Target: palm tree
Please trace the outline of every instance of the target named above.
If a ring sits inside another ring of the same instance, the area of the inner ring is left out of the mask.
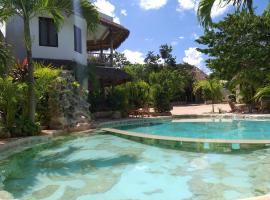
[[[33,71],[32,48],[32,41],[30,33],[30,22],[32,18],[40,14],[45,13],[52,17],[58,29],[59,29],[64,19],[63,13],[68,14],[74,14],[80,12],[87,22],[89,29],[93,29],[96,25],[99,19],[99,15],[95,7],[87,0],[0,0],[0,21],[4,21],[14,16],[18,16],[23,19],[24,27],[24,41],[27,55],[28,65],[28,115],[30,120],[34,123],[35,117],[35,102],[34,79]]]
[[[216,100],[220,100],[222,96],[221,90],[222,88],[221,82],[219,80],[215,79],[205,79],[207,80],[202,80],[198,81],[194,84],[194,88],[193,89],[194,93],[198,92],[198,91],[202,90],[205,96],[206,97],[211,99],[212,101],[212,110],[213,114],[215,112],[214,105],[214,104]]]
[[[234,5],[239,11],[242,7],[242,9],[246,9],[251,13],[253,13],[253,0],[200,0],[197,12],[198,19],[202,26],[207,27],[211,26],[212,23],[211,12],[214,5],[214,3],[218,2],[220,7],[230,4]]]

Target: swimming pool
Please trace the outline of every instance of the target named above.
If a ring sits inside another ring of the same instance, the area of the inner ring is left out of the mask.
[[[109,134],[103,135],[92,135],[88,134],[63,138],[44,145],[39,145],[15,155],[8,159],[1,161],[0,166],[1,179],[0,190],[8,191],[16,198],[24,200],[128,200],[172,200],[176,199],[181,200],[226,200],[239,199],[266,194],[270,193],[270,149],[265,149],[244,153],[236,154],[199,153],[159,148],[139,143]]]
[[[166,136],[182,138],[207,139],[213,139],[236,140],[270,140],[270,120],[245,120],[235,119],[237,120],[229,119],[206,119],[178,119],[145,123],[136,123],[114,127],[121,130],[133,132],[142,133],[161,136]]]

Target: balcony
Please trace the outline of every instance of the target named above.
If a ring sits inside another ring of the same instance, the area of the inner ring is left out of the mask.
[[[95,53],[91,52],[89,53],[88,54],[88,63],[93,64],[99,66],[108,66],[112,67],[113,65],[112,61],[111,59],[112,55],[108,53]]]

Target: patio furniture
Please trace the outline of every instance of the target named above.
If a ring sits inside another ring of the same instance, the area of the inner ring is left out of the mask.
[[[151,116],[150,107],[147,105],[143,107],[135,110],[133,110],[128,114],[133,116],[136,117],[142,117],[146,116],[150,117]]]
[[[234,103],[236,102],[234,102],[230,100],[229,99],[228,103],[231,109],[231,112],[234,113],[243,113],[245,110],[243,106],[238,106]]]

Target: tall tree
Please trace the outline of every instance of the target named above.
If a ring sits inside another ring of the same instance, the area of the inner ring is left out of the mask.
[[[171,46],[167,44],[163,44],[165,45],[161,45],[160,48],[160,53],[161,57],[168,66],[176,67],[176,56],[175,58],[172,54],[173,49],[172,46]]]
[[[207,30],[204,35],[197,40],[198,43],[208,46],[204,49],[198,49],[198,51],[208,55],[209,59],[206,61],[209,68],[220,78],[224,80],[228,80],[230,84],[234,87],[237,85],[241,85],[241,90],[245,103],[251,104],[254,95],[258,87],[262,86],[266,79],[266,75],[270,73],[270,59],[269,55],[270,49],[270,37],[269,33],[270,27],[270,15],[267,11],[260,16],[256,16],[244,11],[240,13],[228,15],[225,20],[218,23],[213,23],[213,30]]]
[[[228,5],[230,4],[234,5],[237,9],[238,10],[242,9],[244,10],[248,10],[252,15],[253,11],[253,0],[200,0],[198,8],[197,13],[198,18],[201,24],[202,25],[207,28],[208,27],[212,25],[212,23],[211,12],[214,6],[214,4],[218,4],[219,7],[223,7]]]
[[[116,51],[113,55],[113,61],[115,66],[119,68],[123,68],[125,65],[129,65],[130,63],[127,59],[124,53],[121,53]]]
[[[157,54],[156,56],[155,53],[153,51],[149,51],[146,55],[144,62],[149,65],[158,65],[159,63],[160,56]]]
[[[36,105],[35,102],[34,79],[33,71],[32,48],[32,40],[30,32],[30,23],[32,18],[37,16],[40,14],[47,13],[54,21],[58,29],[59,29],[65,18],[64,14],[74,14],[79,12],[86,19],[89,29],[93,29],[96,25],[98,21],[99,17],[98,13],[95,7],[87,0],[0,0],[0,21],[4,21],[14,16],[20,17],[23,21],[24,25],[24,38],[25,46],[27,54],[28,66],[28,99],[28,110],[29,118],[33,123],[35,119],[35,109]]]

